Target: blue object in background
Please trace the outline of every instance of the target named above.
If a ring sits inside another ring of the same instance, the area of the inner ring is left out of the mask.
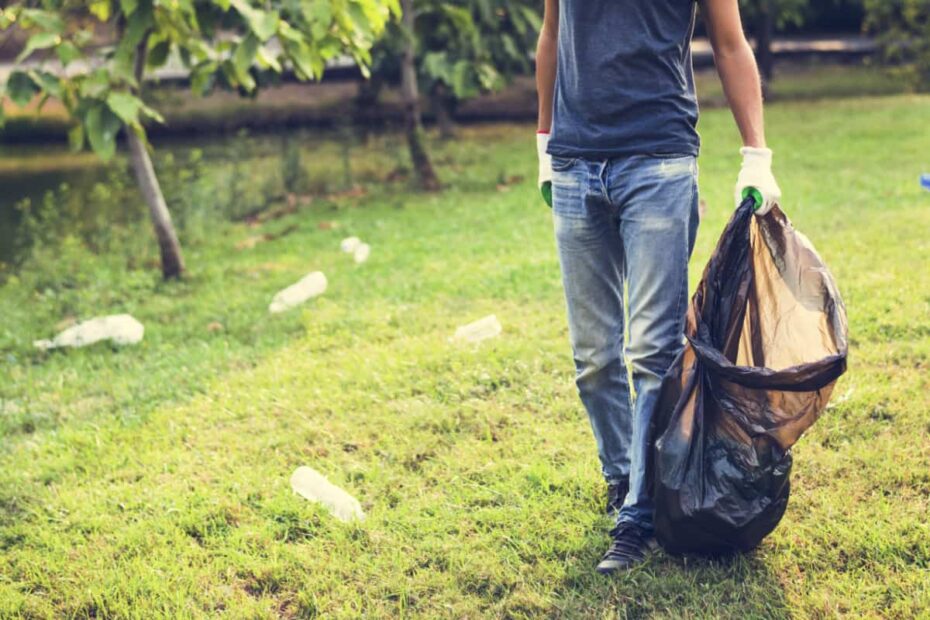
[[[930,191],[930,173],[926,173],[921,175],[920,182],[922,187]]]

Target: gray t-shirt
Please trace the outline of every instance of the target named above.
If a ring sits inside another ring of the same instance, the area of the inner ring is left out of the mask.
[[[559,20],[557,70],[553,108],[553,120],[548,150],[549,154],[566,157],[607,157],[623,155],[698,155],[700,141],[696,129],[698,108],[694,87],[690,46],[697,6],[695,0],[559,0]]]

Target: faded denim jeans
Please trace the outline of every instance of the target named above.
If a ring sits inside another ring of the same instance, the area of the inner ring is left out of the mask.
[[[598,160],[553,157],[553,218],[567,306],[570,337],[576,369],[576,385],[590,419],[604,476],[609,482],[629,476],[630,488],[616,521],[631,522],[651,532],[653,527],[653,503],[647,492],[646,468],[650,421],[664,375],[682,346],[688,287],[688,263],[698,226],[697,158],[690,156],[632,156]]]

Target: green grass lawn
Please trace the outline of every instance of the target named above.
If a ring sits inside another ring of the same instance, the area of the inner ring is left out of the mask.
[[[767,100],[777,102],[835,98],[891,95],[900,94],[908,91],[908,85],[902,77],[869,61],[862,63],[839,64],[815,61],[797,62],[784,61],[777,64],[774,78],[770,84]],[[727,104],[716,70],[712,68],[705,68],[696,72],[696,86],[701,105],[719,107]]]
[[[658,556],[630,574],[606,579],[593,573],[608,531],[593,439],[575,389],[549,211],[536,195],[532,126],[489,125],[464,129],[461,142],[436,145],[435,155],[448,189],[434,196],[408,193],[398,184],[370,184],[364,197],[330,197],[265,228],[299,227],[291,234],[240,252],[234,245],[257,232],[242,225],[220,224],[207,240],[188,247],[189,279],[164,285],[144,261],[92,255],[72,241],[54,251],[56,271],[29,269],[0,289],[0,429],[0,618],[549,617],[777,618],[786,617],[930,617],[930,194],[918,187],[918,175],[930,167],[930,98],[900,97],[772,105],[768,111],[768,130],[787,212],[830,264],[848,304],[851,341],[849,371],[838,384],[832,406],[795,449],[794,495],[782,524],[754,554],[718,561]],[[740,145],[727,111],[711,109],[702,118],[701,187],[707,206],[693,262],[693,285],[729,214]],[[129,311],[147,326],[143,344],[117,351],[106,345],[46,355],[31,350],[32,339],[49,336],[63,317]],[[298,465],[311,465],[360,498],[369,518],[346,526],[290,491],[287,478]],[[285,315],[269,316],[266,308],[274,292],[315,268],[329,275],[327,294]],[[492,312],[503,322],[503,335],[476,347],[449,343],[454,328]],[[396,139],[381,138],[356,156],[376,177],[396,164]],[[338,251],[339,239],[352,233],[371,243],[373,256],[362,266]],[[325,174],[333,155],[324,150],[309,166]]]

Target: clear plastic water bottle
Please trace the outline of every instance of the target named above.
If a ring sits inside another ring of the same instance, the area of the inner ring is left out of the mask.
[[[90,345],[103,340],[108,340],[117,345],[125,345],[136,344],[142,340],[144,333],[144,326],[132,316],[127,314],[96,317],[80,323],[66,329],[51,340],[38,340],[33,343],[35,347],[44,350],[61,347],[80,347]]]
[[[340,243],[340,250],[345,253],[352,254],[361,243],[361,240],[357,237],[354,236],[343,239]]]
[[[322,272],[317,271],[309,274],[294,284],[278,292],[274,297],[268,309],[272,313],[278,313],[283,312],[325,292],[327,285],[327,279]]]
[[[301,466],[294,471],[290,480],[291,486],[294,491],[306,499],[323,504],[334,516],[342,521],[363,520],[365,516],[360,504],[355,498],[342,489],[332,484],[321,474],[308,466]]]
[[[472,343],[476,343],[486,339],[498,336],[502,331],[502,327],[496,316],[492,314],[472,323],[459,327],[453,336],[453,340],[458,341]]]
[[[371,249],[368,243],[360,243],[354,248],[353,255],[354,261],[359,264],[365,262],[368,258],[370,254]]]

